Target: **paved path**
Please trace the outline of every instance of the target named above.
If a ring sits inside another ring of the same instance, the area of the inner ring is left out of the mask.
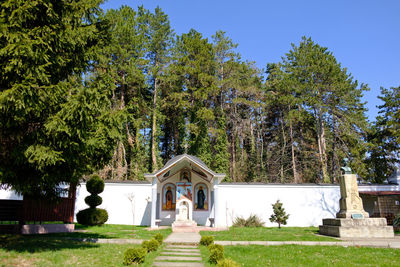
[[[197,246],[193,245],[181,245],[167,244],[167,245],[158,257],[154,260],[153,266],[175,266],[196,267],[203,267],[202,258],[199,250]]]
[[[199,244],[201,237],[199,233],[195,232],[173,232],[166,238],[164,242],[168,244],[191,244],[195,245]]]
[[[400,248],[400,236],[396,236],[395,238],[381,239],[377,238],[373,239],[342,239],[342,241],[215,241],[216,244],[224,245],[262,245],[266,246],[287,245],[299,245],[314,246],[318,245],[323,246],[342,246],[346,247],[351,246],[391,248]],[[168,244],[198,245],[201,237],[198,233],[185,233],[173,232],[163,241]],[[101,243],[124,244],[141,244],[143,240],[141,239],[106,239],[84,238],[65,238],[68,239],[85,242]]]

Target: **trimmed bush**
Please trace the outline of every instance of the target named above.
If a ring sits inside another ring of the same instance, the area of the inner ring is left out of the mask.
[[[214,242],[214,237],[212,236],[202,236],[200,241],[200,245],[207,246],[208,246]]]
[[[214,249],[217,249],[223,252],[224,252],[224,247],[222,245],[216,244],[211,244],[208,246],[208,250],[210,251]]]
[[[218,260],[217,267],[240,267],[241,265],[231,259],[227,258],[223,259],[219,261]]]
[[[108,220],[108,215],[107,211],[103,209],[89,208],[90,209],[85,209],[78,212],[76,216],[79,224],[92,226],[105,224],[104,223]]]
[[[98,175],[94,175],[87,181],[86,185],[87,191],[92,194],[96,195],[102,193],[104,190],[104,182]]]
[[[158,241],[154,239],[150,239],[152,240],[144,241],[142,243],[142,247],[146,249],[148,253],[149,252],[156,251],[158,249],[159,245],[160,245]]]
[[[96,194],[103,192],[104,188],[104,181],[100,179],[99,175],[93,175],[86,184],[87,191],[91,193],[91,195],[85,198],[85,202],[90,208],[82,210],[77,213],[77,220],[79,224],[92,226],[95,225],[101,225],[105,223],[108,219],[108,214],[106,210],[102,209],[95,208],[102,203],[102,198]]]
[[[218,248],[211,248],[210,251],[209,262],[215,264],[219,261],[223,260],[224,258],[224,252],[222,248],[222,250]]]
[[[160,245],[163,243],[163,239],[164,239],[163,235],[160,233],[158,233],[154,235],[153,238],[158,241]]]
[[[145,258],[147,254],[147,250],[143,248],[130,248],[125,251],[124,254],[123,264],[126,265],[138,264],[143,263]]]
[[[92,195],[85,197],[85,199],[84,199],[86,204],[89,205],[90,208],[96,208],[94,207],[98,206],[102,204],[102,198],[100,196],[96,195]]]

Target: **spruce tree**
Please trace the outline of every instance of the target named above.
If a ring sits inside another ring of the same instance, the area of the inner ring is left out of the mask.
[[[85,81],[82,80],[82,73],[88,70],[99,46],[107,42],[107,24],[102,19],[102,12],[99,6],[102,0],[80,1],[39,0],[35,1],[7,0],[0,3],[0,23],[1,27],[0,42],[0,136],[1,143],[0,164],[0,183],[11,186],[19,193],[33,195],[45,195],[51,198],[59,195],[59,183],[77,183],[83,174],[88,174],[100,167],[110,159],[110,151],[118,134],[119,127],[116,118],[110,109],[109,97],[111,84],[106,74],[96,77],[85,76]]]

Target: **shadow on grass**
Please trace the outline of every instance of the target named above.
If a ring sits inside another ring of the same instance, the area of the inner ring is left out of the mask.
[[[18,235],[0,235],[0,249],[8,251],[23,252],[35,253],[36,252],[51,251],[69,249],[74,249],[95,248],[100,246],[94,243],[84,242],[74,240],[65,238],[64,237],[60,238],[55,237],[52,235],[34,235],[30,236]]]

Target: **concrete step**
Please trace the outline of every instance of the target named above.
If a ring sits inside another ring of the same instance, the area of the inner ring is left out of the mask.
[[[165,251],[161,252],[162,257],[163,256],[172,255],[189,256],[200,256],[200,252],[184,252],[168,251]]]
[[[201,257],[189,256],[159,256],[154,260],[157,261],[202,261],[202,259]]]
[[[204,265],[203,263],[197,262],[155,262],[154,261],[153,266],[168,267],[203,267]]]

